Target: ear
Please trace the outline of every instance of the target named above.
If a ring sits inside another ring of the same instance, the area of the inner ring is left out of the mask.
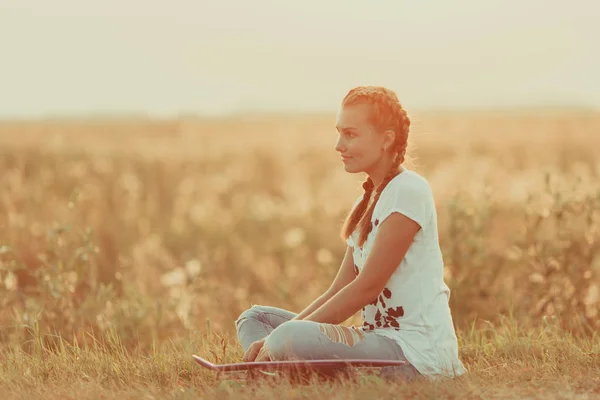
[[[386,130],[383,134],[383,143],[386,148],[390,148],[393,144],[395,140],[395,132],[392,130]]]

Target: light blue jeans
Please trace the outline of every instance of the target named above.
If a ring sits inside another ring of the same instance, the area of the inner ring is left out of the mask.
[[[406,359],[400,346],[393,340],[376,334],[372,332],[338,325],[317,323],[312,321],[297,320],[289,321],[297,315],[287,310],[274,307],[255,305],[242,313],[236,321],[238,339],[245,352],[253,342],[266,338],[264,345],[265,350],[272,360],[301,359],[361,359],[402,360],[406,361],[405,365],[398,367],[394,366],[381,368],[381,376],[385,378],[401,378],[407,380],[417,377],[421,375]]]

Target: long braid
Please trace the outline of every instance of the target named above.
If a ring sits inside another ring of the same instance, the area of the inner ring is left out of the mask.
[[[359,232],[358,243],[359,247],[362,247],[373,227],[371,220],[373,215],[374,209],[381,194],[387,185],[394,177],[398,175],[399,171],[400,162],[401,158],[399,154],[396,154],[394,161],[388,173],[382,182],[377,189],[374,199],[372,203],[362,219],[360,220],[359,225]]]
[[[342,228],[342,236],[345,240],[350,235],[357,225],[363,216],[366,210],[374,188],[374,183],[368,176],[362,185],[364,192],[363,196],[361,200],[354,209],[348,216],[345,221],[344,225]],[[351,232],[346,235],[344,234],[347,232]]]
[[[373,106],[372,124],[382,131],[391,128],[396,134],[394,143],[390,151],[393,157],[393,162],[388,173],[375,192],[374,198],[367,210],[368,204],[374,188],[372,180],[368,178],[363,184],[364,193],[361,201],[348,215],[342,228],[341,236],[345,241],[358,226],[359,231],[358,246],[362,247],[373,227],[371,221],[374,209],[381,194],[387,185],[400,171],[400,167],[405,159],[410,122],[407,113],[401,105],[395,93],[387,88],[374,86],[361,86],[351,90],[345,97],[342,104],[347,105],[363,102]]]

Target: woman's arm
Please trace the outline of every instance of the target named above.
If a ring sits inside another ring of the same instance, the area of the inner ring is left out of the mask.
[[[340,290],[315,311],[303,319],[317,322],[335,324],[342,323],[379,295],[391,276],[403,259],[420,227],[416,222],[400,213],[394,213],[382,222],[377,233],[371,250],[359,277]]]
[[[301,312],[295,316],[292,320],[301,320],[316,310],[322,305],[329,300],[332,296],[332,295],[327,292],[324,293],[324,294],[320,296]]]
[[[325,303],[338,292],[355,279],[353,252],[353,247],[347,247],[345,255],[339,270],[334,280],[331,285],[324,294],[320,296],[304,310],[291,320],[301,320],[315,311]]]

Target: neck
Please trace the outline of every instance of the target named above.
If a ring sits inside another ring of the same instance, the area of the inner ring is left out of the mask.
[[[385,178],[388,174],[392,166],[392,159],[387,159],[381,162],[374,167],[371,171],[366,171],[371,180],[373,181],[375,189],[379,187]],[[405,170],[404,167],[400,166],[399,171],[402,172]]]

